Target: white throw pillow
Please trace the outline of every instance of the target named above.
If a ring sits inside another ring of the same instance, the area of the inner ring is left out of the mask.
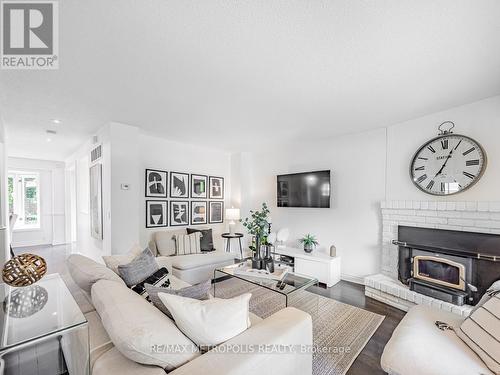
[[[188,235],[175,235],[176,251],[176,255],[184,255],[197,254],[201,254],[201,238],[202,234],[200,232],[196,232]]]
[[[216,346],[240,334],[250,327],[249,307],[250,293],[246,293],[242,295],[229,299],[223,299],[215,298],[203,301],[159,292],[158,296],[171,313],[178,328],[197,345],[201,347],[211,347]]]
[[[481,358],[488,368],[496,374],[500,374],[500,294],[495,294],[468,317],[455,331],[460,338]]]
[[[142,253],[143,249],[136,243],[129,251],[129,252],[125,254],[106,256],[102,257],[105,264],[109,268],[113,271],[119,276],[118,266],[125,265],[129,263]]]

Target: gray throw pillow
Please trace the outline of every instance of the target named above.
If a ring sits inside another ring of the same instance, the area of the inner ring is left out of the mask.
[[[197,232],[200,232],[202,235],[200,243],[201,251],[205,252],[214,251],[215,249],[213,244],[213,240],[212,229],[201,229],[187,228],[187,233],[190,234]]]
[[[129,263],[125,265],[118,265],[118,271],[120,276],[124,281],[129,288],[141,282],[156,272],[159,268],[154,256],[150,249],[147,248]]]
[[[150,284],[145,284],[145,288],[150,300],[158,309],[171,318],[172,316],[167,308],[158,296],[158,293],[164,293],[200,300],[205,300],[210,299],[211,280],[206,280],[208,281],[191,286],[176,290],[168,288],[161,287],[157,287]]]

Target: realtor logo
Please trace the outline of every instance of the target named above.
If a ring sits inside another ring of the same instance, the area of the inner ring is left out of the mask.
[[[2,69],[58,69],[58,3],[54,1],[12,1],[2,0],[1,5],[1,48],[0,65]]]

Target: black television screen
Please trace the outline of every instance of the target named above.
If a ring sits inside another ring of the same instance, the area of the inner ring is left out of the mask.
[[[278,207],[298,207],[321,208],[330,208],[330,170],[320,171],[282,175],[277,175],[277,203]]]

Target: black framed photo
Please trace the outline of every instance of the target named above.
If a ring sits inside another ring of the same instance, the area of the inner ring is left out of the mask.
[[[180,226],[189,225],[189,201],[170,201],[170,226]]]
[[[145,197],[162,198],[167,198],[168,172],[160,170],[146,169],[145,172]]]
[[[170,172],[170,198],[189,198],[189,174],[185,173],[174,172]]]
[[[164,227],[168,226],[168,201],[158,200],[146,200],[146,228],[151,228]]]
[[[209,222],[210,224],[223,223],[224,209],[224,202],[220,201],[210,201],[209,204]]]
[[[221,177],[210,176],[209,179],[209,199],[224,199],[224,179],[225,178]]]
[[[191,201],[191,225],[207,224],[207,212],[208,210],[207,201]]]
[[[191,198],[206,199],[208,196],[207,192],[208,180],[208,176],[195,174],[191,174]]]

